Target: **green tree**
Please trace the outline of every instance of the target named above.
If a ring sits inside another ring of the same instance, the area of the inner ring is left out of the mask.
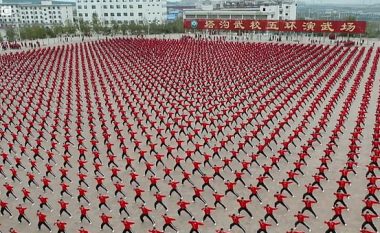
[[[101,23],[97,14],[95,12],[92,17],[92,27],[94,32],[98,34],[100,34],[103,30]]]
[[[111,22],[112,26],[112,33],[114,34],[118,34],[120,30],[120,26],[118,22],[114,20]]]
[[[126,35],[128,31],[129,26],[127,21],[124,21],[120,26],[120,30],[124,36],[125,35]]]
[[[75,34],[77,30],[75,25],[71,20],[67,20],[65,23],[65,26],[63,27],[64,31],[64,33],[71,35]]]
[[[7,40],[12,42],[16,40],[16,32],[14,28],[12,27],[8,27],[6,30],[6,34]]]

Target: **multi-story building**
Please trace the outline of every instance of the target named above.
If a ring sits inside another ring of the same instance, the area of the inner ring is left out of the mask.
[[[0,0],[0,23],[2,27],[13,26],[23,26],[28,25],[39,24],[45,26],[50,26],[58,24],[62,25],[69,22],[73,22],[73,18],[75,6],[74,4],[66,2],[55,2],[50,0],[34,1],[29,1],[24,2]]]
[[[241,19],[274,20],[296,20],[296,15],[297,3],[293,0],[281,0],[277,1],[273,0],[263,0],[259,1],[247,0],[229,0],[225,1],[215,0],[207,0],[198,5],[197,9],[184,10],[184,19]]]
[[[121,23],[126,22],[130,23],[132,22],[140,24],[152,23],[154,22],[159,24],[164,23],[167,17],[167,0],[77,0],[77,17],[80,19],[91,22],[95,14],[102,23],[106,25],[115,22]]]

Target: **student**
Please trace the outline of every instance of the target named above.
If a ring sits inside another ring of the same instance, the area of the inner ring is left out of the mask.
[[[87,208],[85,208],[82,204],[79,209],[80,211],[80,221],[82,224],[83,220],[84,219],[85,219],[91,224],[92,224],[90,220],[87,215],[87,212],[91,209]]]
[[[334,211],[334,215],[332,219],[332,220],[336,220],[334,219],[339,218],[342,224],[343,223],[346,227],[346,224],[342,216],[342,211],[347,209],[347,207],[340,206],[337,204],[336,203],[332,209]]]
[[[239,215],[242,211],[245,211],[251,218],[252,220],[253,218],[253,217],[252,213],[248,210],[247,205],[248,204],[252,202],[252,201],[248,199],[249,200],[245,200],[242,196],[239,200],[238,198],[237,201],[240,207],[239,207],[238,211]]]
[[[37,212],[38,220],[38,229],[41,230],[41,226],[44,225],[51,233],[51,229],[49,225],[47,224],[46,219],[47,216],[45,214],[38,210]]]
[[[229,216],[232,220],[232,222],[229,227],[229,231],[231,231],[231,229],[235,226],[239,227],[244,233],[246,232],[244,228],[240,225],[240,219],[244,218],[244,216],[238,215],[232,214],[234,215],[229,215]]]
[[[146,217],[150,220],[153,225],[154,226],[155,226],[155,222],[154,221],[149,214],[152,210],[144,206],[146,205],[144,204],[140,206],[140,207],[141,212],[140,219],[143,224],[144,221],[144,217]]]
[[[310,228],[307,224],[306,226],[305,219],[308,219],[309,217],[309,216],[302,214],[299,210],[298,213],[295,215],[293,216],[297,218],[297,221],[295,223],[295,227],[299,226],[298,225],[298,224],[302,224],[303,225],[310,231],[312,230]]]
[[[28,209],[25,207],[21,206],[21,204],[19,204],[16,208],[18,211],[19,213],[18,220],[20,224],[23,218],[24,219],[29,223],[27,224],[31,225],[31,223],[25,216],[25,211]]]
[[[257,232],[257,233],[261,233],[262,232],[267,233],[267,227],[271,226],[272,225],[265,222],[267,221],[265,221],[261,219],[260,218],[259,223],[260,227],[258,231]]]
[[[273,212],[278,209],[270,206],[269,205],[268,203],[264,208],[266,212],[266,215],[264,216],[264,220],[267,221],[267,218],[270,217],[275,221],[276,225],[278,225],[278,221],[277,220],[274,216]]]
[[[166,228],[169,227],[178,233],[178,232],[177,228],[173,225],[173,223],[175,220],[176,219],[169,216],[165,213],[165,214],[161,216],[164,218],[164,222],[165,222],[163,226],[163,230],[165,233]]]
[[[370,214],[369,211],[366,211],[362,216],[364,219],[364,224],[363,222],[362,227],[363,229],[366,225],[370,225],[373,229],[373,230],[377,232],[377,229],[373,222],[373,218],[377,218],[379,217],[378,215]]]
[[[204,225],[204,223],[202,222],[196,221],[194,217],[191,218],[193,219],[187,222],[191,225],[191,228],[190,233],[196,232],[194,233],[199,233],[199,227]]]
[[[124,233],[132,233],[132,225],[136,224],[132,221],[128,220],[125,218],[124,217],[122,221],[121,221],[124,227],[123,232]]]
[[[113,217],[109,216],[108,216],[103,213],[102,214],[100,217],[102,222],[101,225],[101,230],[103,230],[103,228],[105,225],[111,229],[113,233],[114,231],[114,230],[112,226],[110,225],[109,220]]]
[[[216,223],[214,219],[212,218],[211,213],[211,212],[215,210],[217,208],[209,207],[206,203],[204,208],[201,209],[204,211],[204,214],[202,222],[203,222],[207,219],[206,218],[212,219],[211,220],[214,224],[215,226],[216,224]]]

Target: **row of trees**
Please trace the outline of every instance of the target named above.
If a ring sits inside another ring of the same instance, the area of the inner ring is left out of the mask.
[[[91,23],[80,20],[77,22],[68,22],[64,25],[54,25],[51,27],[46,27],[42,25],[34,25],[17,28],[12,27],[6,28],[6,36],[9,41],[16,41],[20,36],[21,40],[30,39],[38,39],[51,38],[63,36],[69,36],[82,34],[83,35],[97,34],[104,35],[111,35],[120,34],[124,35],[131,34],[145,34],[149,33],[153,34],[174,33],[180,33],[184,32],[183,23],[181,19],[163,24],[152,23],[148,24],[140,24],[124,22],[122,24],[115,21],[107,25],[102,24],[95,14]]]

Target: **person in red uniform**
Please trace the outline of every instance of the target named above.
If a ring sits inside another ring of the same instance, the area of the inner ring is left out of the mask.
[[[21,206],[21,204],[20,204],[15,208],[18,210],[19,214],[18,219],[19,223],[21,223],[23,218],[25,220],[27,221],[30,226],[31,224],[31,223],[25,216],[25,211],[28,209],[25,207]]]
[[[264,216],[264,220],[267,221],[267,218],[270,217],[274,220],[277,225],[278,225],[278,221],[277,220],[274,216],[273,212],[278,209],[270,206],[269,205],[268,203],[264,208],[266,212],[266,215]]]
[[[253,219],[253,215],[252,214],[248,209],[247,205],[252,202],[252,201],[248,199],[249,200],[247,200],[242,197],[239,199],[237,199],[237,201],[240,207],[239,206],[238,212],[240,215],[242,211],[245,211],[251,218],[252,219]]]
[[[178,215],[181,216],[181,212],[184,211],[191,217],[193,216],[189,211],[187,208],[187,207],[190,203],[183,200],[183,198],[181,197],[179,202],[177,202],[177,204],[179,207],[178,211],[177,212]]]
[[[201,193],[205,191],[202,189],[196,188],[198,187],[193,187],[194,195],[192,197],[193,202],[195,202],[197,198],[203,202],[205,205],[206,203],[206,202],[204,198],[202,197]]]
[[[130,215],[127,210],[127,208],[128,202],[121,197],[120,198],[118,201],[120,207],[119,210],[119,214],[121,215],[123,211],[129,216],[130,216]]]
[[[286,196],[278,192],[275,193],[277,194],[274,194],[275,199],[276,197],[276,201],[274,205],[276,208],[278,204],[279,206],[279,204],[283,206],[287,209],[288,212],[289,210],[289,209],[285,203],[284,202],[284,198],[285,200]]]
[[[226,206],[223,204],[221,200],[222,200],[222,198],[226,195],[221,194],[220,195],[217,191],[213,193],[214,199],[215,199],[214,203],[214,207],[217,207],[217,204],[221,205],[225,210],[227,210]]]
[[[78,192],[77,200],[79,204],[82,197],[89,205],[90,203],[88,199],[87,200],[86,194],[88,191],[84,189],[80,186],[77,188]]]
[[[91,209],[84,207],[82,204],[79,209],[80,211],[80,220],[82,224],[83,220],[84,219],[86,219],[91,225],[91,222],[87,215],[87,212]]]
[[[373,218],[379,218],[379,216],[378,215],[370,214],[369,210],[368,212],[367,210],[362,216],[364,219],[364,223],[363,221],[362,227],[363,229],[366,225],[370,225],[373,229],[373,230],[377,232],[377,229],[373,222]]]
[[[23,187],[22,189],[23,197],[23,201],[25,204],[26,200],[29,200],[33,205],[34,203],[34,202],[30,196],[30,191]]]
[[[164,222],[163,228],[164,233],[166,229],[168,227],[169,227],[178,233],[178,232],[177,228],[173,225],[173,223],[175,220],[175,218],[169,216],[165,213],[165,214],[161,216],[163,217],[165,224]]]
[[[110,207],[107,205],[107,199],[110,197],[107,195],[98,195],[99,202],[98,209],[99,207],[99,211],[103,205],[104,206],[109,210],[111,211]]]
[[[325,233],[336,233],[335,229],[337,225],[341,224],[339,222],[335,222],[332,220],[328,220],[330,221],[324,221],[324,222],[328,227],[328,228]]]
[[[199,233],[199,227],[204,225],[204,223],[202,222],[196,221],[194,217],[191,218],[193,219],[187,222],[191,225],[191,228],[190,233],[196,232],[194,233]]]
[[[38,210],[37,212],[38,220],[38,229],[41,230],[41,226],[44,225],[51,233],[51,229],[49,225],[47,224],[46,219],[47,216],[45,214]]]
[[[102,214],[100,217],[101,221],[102,221],[101,225],[101,229],[102,231],[105,225],[111,229],[113,233],[114,231],[114,230],[112,226],[110,225],[109,220],[113,217],[109,216],[108,216],[103,213]]]
[[[227,188],[225,191],[225,195],[226,195],[230,192],[231,192],[237,197],[239,196],[235,193],[234,188],[234,186],[237,184],[234,182],[230,182],[228,179],[226,183],[225,181],[225,186],[226,184]]]
[[[376,211],[374,210],[373,205],[378,204],[380,204],[380,202],[371,200],[372,199],[368,198],[362,201],[365,203],[365,207],[363,207],[362,212],[363,213],[368,210],[372,212],[373,214],[378,215]]]
[[[154,195],[156,199],[156,200],[154,204],[155,209],[157,209],[157,205],[159,204],[163,207],[164,207],[167,212],[168,210],[168,209],[164,203],[163,204],[163,200],[166,196],[161,194],[160,192],[156,192]]]
[[[299,211],[298,212],[296,215],[293,216],[297,218],[297,221],[295,223],[295,227],[299,226],[298,225],[298,224],[302,224],[303,225],[310,231],[311,231],[310,227],[305,223],[305,219],[307,219],[310,217],[306,215],[305,215]]]
[[[41,195],[40,194],[38,198],[40,202],[40,205],[39,205],[42,210],[43,206],[46,206],[51,212],[52,210],[52,209],[50,205],[48,203],[48,198]]]
[[[315,200],[317,203],[317,200],[313,194],[314,191],[318,189],[318,187],[316,186],[311,185],[311,183],[307,184],[309,185],[305,185],[306,191],[303,195],[303,198],[301,199],[305,199],[308,195],[309,196]]]
[[[259,225],[260,227],[258,231],[257,232],[257,233],[261,233],[262,232],[267,233],[267,228],[271,226],[271,224],[265,223],[267,222],[262,219],[259,220]]]
[[[216,223],[214,219],[213,218],[212,219],[211,212],[215,210],[217,208],[209,207],[206,203],[204,208],[202,208],[202,209],[204,213],[204,215],[202,221],[203,223],[207,218],[211,219],[211,220],[214,224],[215,226],[216,224]]]
[[[317,219],[317,216],[313,209],[312,210],[312,205],[316,203],[315,201],[309,200],[309,198],[304,199],[303,201],[305,205],[301,212],[303,213],[307,210],[310,211]]]
[[[342,224],[343,223],[346,227],[346,224],[342,216],[342,211],[347,209],[347,207],[341,206],[340,206],[337,204],[336,203],[332,209],[334,211],[334,215],[332,219],[332,220],[336,220],[334,219],[339,218]]]
[[[5,211],[11,216],[9,217],[13,217],[13,216],[8,207],[8,203],[3,201],[0,199],[0,212],[2,216],[4,215],[4,211]]]
[[[258,187],[262,186],[264,188],[269,192],[269,190],[265,184],[264,181],[265,183],[265,179],[269,178],[265,176],[264,177],[261,173],[259,176],[260,177],[255,178],[259,181],[258,182],[256,186]]]
[[[57,226],[58,230],[58,232],[56,233],[65,233],[65,231],[67,223],[59,220],[58,220],[53,224]]]
[[[134,189],[135,193],[134,201],[137,202],[137,199],[140,199],[144,204],[145,202],[145,201],[142,197],[142,193],[145,192],[144,190],[139,187],[141,186],[138,186]]]
[[[11,185],[7,182],[3,185],[5,187],[6,191],[6,197],[10,198],[9,197],[9,195],[12,195],[16,200],[17,198],[13,192],[13,186]]]
[[[124,227],[123,232],[124,233],[132,233],[132,225],[136,224],[132,221],[128,220],[125,218],[124,217],[122,221],[121,221]]]
[[[146,217],[150,220],[153,225],[154,226],[155,226],[155,222],[154,221],[149,214],[152,210],[146,207],[144,203],[143,205],[140,206],[141,213],[140,218],[141,222],[144,223],[144,217]]]
[[[246,232],[244,228],[240,225],[240,221],[243,217],[244,219],[244,216],[238,215],[232,214],[234,215],[229,215],[229,216],[232,220],[232,222],[229,227],[229,231],[231,231],[231,229],[235,226],[239,227],[244,233]]]

